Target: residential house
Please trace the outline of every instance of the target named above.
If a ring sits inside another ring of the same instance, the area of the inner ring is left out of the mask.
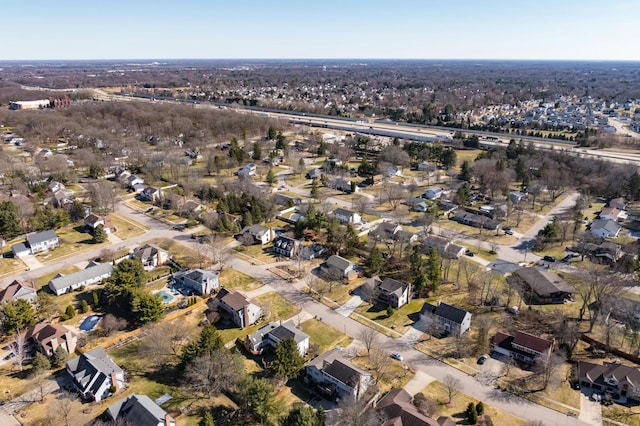
[[[252,303],[243,295],[237,291],[232,290],[230,291],[222,287],[214,299],[210,299],[208,305],[211,309],[216,310],[224,316],[230,318],[233,323],[241,329],[252,325],[261,317],[262,311],[260,307]]]
[[[356,192],[360,191],[357,185],[352,186],[352,181],[342,178],[338,178],[327,182],[326,186],[330,188],[338,190],[347,193]]]
[[[361,216],[357,212],[353,212],[349,210],[341,208],[337,208],[331,213],[335,218],[342,223],[357,224],[361,222],[362,220]]]
[[[146,395],[133,394],[108,407],[105,413],[105,417],[116,424],[123,424],[139,426],[175,426],[175,419],[168,414]]]
[[[640,400],[640,369],[616,363],[606,363],[602,365],[581,361],[578,364],[578,376],[580,385],[598,392],[605,392],[611,394],[613,399],[625,401],[627,399]]]
[[[601,238],[617,238],[618,235],[622,227],[613,220],[598,219],[591,222],[590,229],[591,233]]]
[[[435,169],[435,165],[426,161],[423,161],[417,165],[417,170],[420,171],[432,171]]]
[[[320,265],[320,272],[326,277],[330,279],[338,278],[350,280],[356,279],[359,275],[358,271],[355,264],[340,256],[336,255],[331,255],[325,262]]]
[[[291,258],[299,254],[302,247],[302,242],[296,239],[284,235],[280,235],[274,240],[273,252],[278,255],[286,257]]]
[[[18,258],[30,255],[31,254],[31,250],[29,249],[25,243],[17,243],[12,246],[12,252],[14,256]]]
[[[94,349],[68,361],[66,364],[66,371],[70,375],[74,385],[80,393],[83,399],[91,399],[97,402],[101,401],[112,393],[116,392],[124,387],[125,383],[123,370],[108,356],[103,348],[99,346]]]
[[[111,233],[113,229],[113,225],[109,216],[99,216],[91,212],[84,220],[86,226],[92,230],[95,230],[98,226],[102,226],[106,233]]]
[[[255,176],[257,171],[257,165],[253,163],[249,163],[238,170],[237,173],[238,177],[243,178],[241,177],[246,177]]]
[[[54,230],[43,231],[37,232],[28,236],[26,240],[28,245],[30,249],[30,253],[34,254],[48,250],[54,248],[59,247],[59,240]]]
[[[146,201],[155,202],[162,198],[162,189],[157,187],[146,186],[140,193],[139,196],[141,199]]]
[[[437,307],[425,302],[420,312],[420,318],[425,321],[430,323],[435,321],[438,328],[445,335],[450,334],[456,336],[462,336],[470,327],[472,314],[466,311],[439,301]]]
[[[434,235],[427,235],[423,241],[423,249],[426,254],[431,248],[435,248],[442,258],[455,259],[459,258],[466,253],[466,248],[460,245],[456,244],[452,241],[446,238]]]
[[[440,198],[443,194],[443,189],[439,187],[435,187],[425,190],[425,191],[423,195],[423,198],[430,199],[435,199]]]
[[[34,287],[29,283],[25,281],[19,280],[14,280],[4,289],[0,291],[0,305],[10,301],[22,299],[29,301],[31,303],[35,303],[37,299],[37,293]]]
[[[127,187],[133,190],[135,190],[140,187],[145,183],[144,179],[141,178],[136,175],[128,175],[130,176],[126,177],[126,181]]]
[[[305,356],[309,348],[309,336],[297,328],[292,320],[283,323],[271,322],[265,325],[253,333],[245,337],[245,345],[246,349],[255,354],[260,354],[267,348],[275,349],[278,343],[286,339],[290,338],[295,341],[301,356]]]
[[[515,287],[520,291],[525,302],[529,304],[536,304],[563,303],[572,300],[572,296],[577,291],[561,278],[545,269],[534,267],[526,267],[515,270],[507,279],[507,283]]]
[[[199,269],[190,269],[192,270],[179,271],[173,274],[172,277],[176,285],[186,287],[191,289],[196,293],[202,296],[212,294],[219,286],[219,273]]]
[[[317,168],[315,169],[313,169],[307,173],[305,177],[308,179],[311,179],[316,180],[321,179],[323,174],[321,170]]]
[[[302,199],[299,197],[295,197],[280,193],[274,193],[272,196],[273,201],[278,205],[283,206],[288,206],[286,207],[298,205],[302,204]]]
[[[492,230],[497,230],[500,226],[499,222],[491,219],[483,215],[472,213],[462,210],[457,212],[452,219],[457,222],[465,225]]]
[[[402,174],[402,172],[400,168],[396,166],[389,166],[386,170],[385,168],[384,175],[386,177],[390,177],[401,176]]]
[[[532,364],[539,359],[547,360],[550,356],[553,349],[554,344],[553,340],[545,339],[525,332],[519,331],[514,336],[498,331],[493,337],[491,341],[492,350],[500,354],[512,357],[514,359],[525,363]]]
[[[26,330],[24,333],[24,341],[33,343],[40,352],[49,357],[53,356],[58,347],[62,347],[68,354],[72,354],[76,351],[77,336],[68,328],[61,324],[39,323]]]
[[[85,269],[67,275],[59,274],[49,281],[48,286],[53,293],[58,296],[72,291],[81,287],[101,282],[103,279],[107,279],[112,275],[114,268],[111,263],[99,263],[92,261],[87,266]]]
[[[425,212],[429,211],[429,206],[426,201],[422,198],[411,198],[406,201],[406,205],[410,206],[411,210],[417,212]]]
[[[168,251],[164,250],[157,246],[152,244],[146,244],[137,248],[130,254],[130,258],[140,260],[145,270],[149,271],[168,262],[171,258],[171,255]]]
[[[610,200],[607,205],[607,206],[611,208],[615,208],[619,210],[625,210],[627,205],[627,201],[622,197],[618,197],[620,198],[615,198]]]
[[[517,204],[524,201],[528,200],[528,195],[525,193],[518,191],[511,191],[509,195],[509,199],[513,204]]]
[[[316,389],[325,397],[332,399],[339,399],[351,397],[358,399],[363,395],[372,382],[371,374],[353,364],[341,355],[340,351],[334,350],[330,350],[311,360],[305,364],[305,382],[316,385]]]
[[[63,188],[52,192],[52,196],[50,202],[53,207],[60,208],[65,208],[73,204],[75,200],[75,197],[72,191],[68,190]]]
[[[440,416],[437,420],[427,416],[420,411],[412,402],[413,398],[404,388],[393,388],[386,395],[377,402],[376,406],[376,410],[383,413],[385,418],[387,419],[383,426],[455,426],[456,424],[451,418],[444,416]]]
[[[401,225],[390,222],[384,222],[379,224],[376,228],[376,232],[378,233],[379,237],[385,240],[395,241],[407,243],[413,243],[418,239],[418,235],[414,233],[404,230]]]
[[[621,245],[609,241],[605,241],[599,245],[595,246],[594,250],[589,253],[592,259],[605,264],[612,264],[616,262],[620,259],[625,255]]]
[[[629,217],[626,211],[622,210],[612,207],[604,207],[599,214],[599,218],[604,220],[623,221]]]
[[[243,236],[242,241],[252,241],[253,244],[258,244],[263,245],[268,243],[274,238],[274,233],[272,229],[257,224],[247,227],[242,230],[240,235]]]
[[[411,285],[399,281],[388,277],[382,280],[377,276],[375,276],[369,281],[373,288],[376,300],[393,308],[398,309],[411,301]]]
[[[301,255],[304,260],[311,260],[316,258],[322,255],[327,252],[327,247],[320,244],[315,243],[306,246],[302,246]]]

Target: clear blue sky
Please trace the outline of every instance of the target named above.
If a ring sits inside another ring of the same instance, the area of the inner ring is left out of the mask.
[[[405,58],[430,59],[551,59],[640,60],[637,28],[640,21],[640,0],[369,0],[112,0],[14,0],[4,2],[0,8],[3,25],[0,53],[0,60],[41,59],[222,58]]]

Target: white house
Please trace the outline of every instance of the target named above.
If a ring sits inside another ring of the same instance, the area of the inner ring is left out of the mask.
[[[309,336],[297,328],[292,320],[280,324],[276,322],[271,322],[265,325],[253,333],[245,337],[245,348],[255,354],[261,353],[266,347],[275,348],[278,343],[286,339],[290,338],[295,341],[301,356],[305,356],[309,348]]]
[[[263,245],[268,243],[272,240],[274,233],[271,229],[258,224],[247,227],[241,231],[241,235],[248,235],[252,237],[254,243]]]
[[[179,271],[173,274],[173,280],[178,285],[187,287],[193,290],[200,295],[208,295],[210,294],[219,287],[219,274],[217,273],[200,269],[191,269],[193,270]]]
[[[41,252],[54,248],[59,247],[59,241],[57,236],[54,230],[49,230],[45,231],[37,232],[28,236],[27,237],[27,243],[30,249],[31,254],[35,254]]]
[[[341,208],[336,208],[332,213],[335,218],[342,223],[357,224],[361,222],[362,218],[357,212],[353,212],[349,210]]]
[[[325,262],[320,265],[320,271],[326,278],[332,279],[336,277],[343,278],[350,280],[357,278],[359,275],[355,264],[340,256],[336,255],[331,255]]]
[[[111,276],[114,268],[111,263],[99,263],[91,261],[86,268],[68,275],[57,274],[48,284],[48,286],[55,295],[59,296],[81,287],[97,283]]]
[[[456,307],[449,305],[443,302],[438,302],[437,306],[435,306],[425,302],[420,312],[420,316],[422,320],[429,322],[435,321],[438,325],[440,330],[443,334],[449,334],[457,336],[462,336],[470,327],[470,323],[472,314]]]
[[[242,177],[255,176],[257,171],[257,167],[254,163],[250,163],[246,165],[239,169],[237,173],[238,177]]]
[[[282,235],[280,235],[275,239],[273,249],[274,253],[278,255],[287,257],[291,258],[295,256],[299,253],[302,246],[302,242],[296,239]]]
[[[80,393],[83,399],[91,399],[98,402],[109,396],[111,387],[115,388],[115,392],[125,386],[124,371],[108,356],[103,348],[99,346],[94,349],[68,361],[66,364],[66,371],[71,377],[73,383]]]
[[[137,248],[130,254],[130,258],[135,258],[140,260],[145,270],[149,271],[168,262],[171,258],[171,255],[168,251],[164,250],[157,246],[152,244],[146,244]]]
[[[621,230],[621,226],[616,223],[616,221],[608,219],[597,219],[592,222],[590,227],[591,233],[601,238],[616,238]]]

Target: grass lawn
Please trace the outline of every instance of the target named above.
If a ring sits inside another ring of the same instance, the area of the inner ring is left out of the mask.
[[[36,255],[39,261],[45,263],[53,261],[74,253],[74,255],[86,250],[93,249],[102,245],[93,243],[93,236],[87,232],[86,233],[83,225],[70,225],[56,230],[61,246],[53,250],[42,253]]]
[[[310,180],[305,177],[306,172],[302,174],[289,174],[285,175],[285,180],[289,185],[294,186],[299,186],[305,184],[307,184]]]
[[[410,302],[394,312],[391,316],[387,316],[386,305],[377,304],[373,305],[366,302],[356,308],[355,312],[363,316],[379,323],[400,333],[404,334],[415,321],[418,315],[417,314],[425,303],[421,298]]]
[[[627,406],[613,403],[615,404],[608,406],[602,405],[602,414],[604,419],[604,424],[609,424],[606,419],[614,420],[632,426],[640,426],[640,405]]]
[[[470,402],[477,403],[478,401],[462,393],[457,394],[449,404],[446,386],[440,382],[434,381],[421,391],[424,395],[438,403],[438,412],[432,417],[445,416],[449,416],[458,419],[462,419],[466,418],[465,413],[467,406]],[[484,411],[491,419],[494,425],[500,425],[521,426],[525,424],[525,421],[502,411],[494,408],[485,404]]]
[[[127,205],[135,210],[142,211],[144,211],[154,206],[149,202],[143,202],[138,200],[134,198],[135,199],[128,200],[126,203]]]
[[[237,252],[241,257],[249,261],[254,261],[257,263],[262,264],[275,263],[277,260],[272,251],[273,243],[268,243],[270,244],[262,245],[258,244],[246,246],[242,245],[235,246],[233,250]]]
[[[323,322],[316,319],[310,319],[301,323],[300,327],[302,331],[309,335],[311,342],[318,345],[319,349],[318,353],[323,353],[338,346],[344,347],[350,344],[353,339]]]
[[[388,369],[386,373],[382,377],[377,384],[379,387],[381,393],[385,393],[394,388],[400,388],[405,386],[416,373],[409,366],[399,361],[389,358]],[[353,358],[352,362],[356,365],[371,372],[375,378],[375,373],[372,369],[367,356],[360,356]]]
[[[465,160],[472,164],[478,155],[484,151],[477,149],[473,149],[475,150],[456,150],[457,165],[460,166]]]
[[[10,275],[11,274],[18,271],[22,271],[26,269],[26,265],[18,258],[12,257],[12,256],[10,250],[0,255],[0,276]],[[11,256],[11,257],[4,257],[6,256]]]
[[[351,297],[350,292],[360,286],[367,278],[359,278],[349,282],[342,284],[334,284],[331,291],[324,294],[324,297],[340,305],[341,305],[348,301]]]
[[[208,261],[206,255],[206,249],[204,245],[202,252],[197,252],[174,240],[163,238],[156,238],[148,242],[153,243],[170,252],[174,261],[183,267],[188,268],[202,268]]]
[[[231,288],[236,290],[249,291],[262,287],[263,284],[252,277],[234,269],[226,268],[220,273],[219,280],[220,284],[227,288]]]
[[[486,250],[483,248],[478,251],[478,249],[477,245],[473,245],[468,243],[460,242],[456,243],[458,244],[465,247],[471,251],[475,253],[475,255],[487,260],[492,261],[496,259],[497,257],[497,253],[491,253],[490,250]]]
[[[112,213],[108,216],[110,216],[113,224],[116,228],[115,235],[122,239],[126,239],[134,237],[143,234],[150,229],[130,219],[122,216],[116,213]]]

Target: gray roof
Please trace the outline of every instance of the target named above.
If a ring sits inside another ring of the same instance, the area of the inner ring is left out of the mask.
[[[352,263],[346,259],[340,256],[336,255],[332,255],[327,259],[326,264],[331,267],[338,269],[342,271],[346,270]]]
[[[293,320],[290,320],[282,324],[275,322],[271,322],[262,327],[255,332],[249,335],[249,338],[254,344],[264,339],[268,335],[272,335],[278,339],[283,340],[287,338],[293,338],[296,343],[299,343],[309,338],[307,334],[295,327]]]
[[[344,358],[342,356],[340,352],[336,350],[330,350],[311,360],[304,365],[309,366],[313,366],[331,376],[346,384],[353,386],[358,383],[359,377],[364,376],[369,377],[370,373],[354,365]]]
[[[68,275],[60,275],[54,278],[49,283],[49,287],[53,286],[55,289],[60,290],[69,287],[74,284],[88,280],[106,274],[111,274],[114,268],[111,263],[100,263],[92,262],[84,269]]]
[[[12,246],[12,251],[15,253],[28,252],[30,251],[28,247],[24,244],[26,243],[17,243]]]
[[[425,302],[420,312],[422,314],[426,314],[430,313],[435,315],[446,319],[458,324],[462,324],[468,312],[453,306],[447,304],[441,301],[437,306]]]
[[[117,402],[110,406],[107,410],[107,414],[114,420],[125,420],[133,425],[140,426],[155,426],[164,421],[167,413],[146,395],[133,394],[128,397]]]
[[[334,215],[338,215],[348,217],[353,217],[356,213],[352,211],[346,209],[340,208],[336,208],[333,212]]]
[[[183,271],[179,271],[174,274],[173,277],[175,280],[185,277],[191,280],[202,284],[205,280],[217,277],[219,273],[215,273],[210,271],[199,269],[193,269],[191,270]]]
[[[47,241],[54,240],[58,238],[54,230],[47,230],[32,234],[27,237],[27,241],[29,245],[41,243]]]
[[[536,293],[540,296],[545,296],[560,292],[575,294],[576,290],[560,277],[545,270],[534,267],[520,268],[512,273],[521,279]]]
[[[68,361],[66,366],[71,372],[77,385],[84,393],[90,390],[94,396],[102,383],[110,377],[112,373],[123,373],[122,369],[112,361],[101,346],[94,349]],[[92,380],[96,375],[103,376],[95,381]],[[89,385],[93,382],[93,384],[89,389]]]
[[[591,227],[591,231],[598,229],[603,229],[609,233],[614,234],[618,233],[621,228],[615,221],[608,219],[597,219],[592,222]]]
[[[394,279],[386,277],[380,284],[378,287],[388,293],[397,293],[399,297],[409,286],[409,285]]]

